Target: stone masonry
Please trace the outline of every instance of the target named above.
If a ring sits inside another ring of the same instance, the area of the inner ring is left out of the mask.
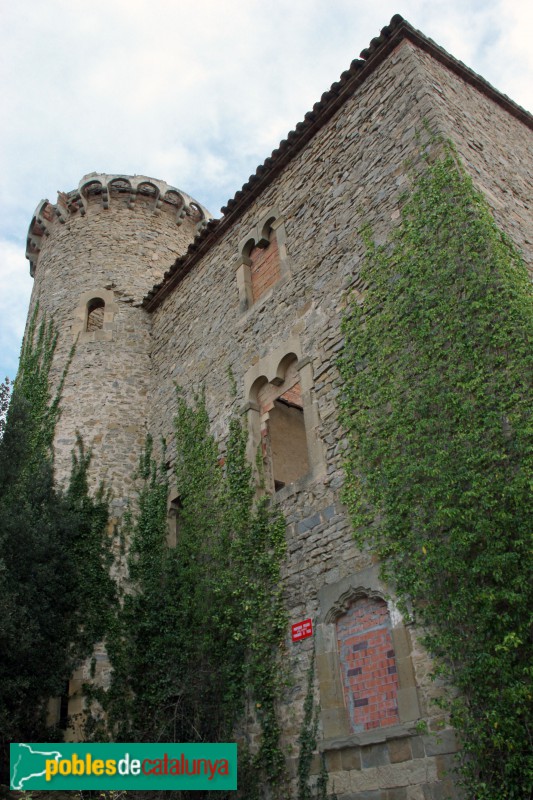
[[[452,782],[455,734],[434,702],[441,688],[431,680],[431,662],[411,626],[405,624],[370,552],[357,551],[341,501],[343,436],[338,424],[336,400],[341,385],[335,361],[343,343],[340,325],[349,294],[365,296],[358,269],[366,249],[359,231],[369,223],[376,241],[382,243],[399,220],[402,197],[413,179],[440,150],[439,135],[453,140],[464,166],[492,207],[496,219],[533,266],[531,117],[396,16],[272,155],[214,221],[197,202],[157,180],[119,176],[85,176],[78,191],[60,196],[56,206],[42,202],[31,224],[28,251],[36,283],[31,307],[52,315],[61,330],[53,377],[58,380],[75,339],[78,345],[66,381],[56,445],[58,480],[64,479],[77,429],[94,451],[94,483],[104,479],[113,492],[115,513],[118,518],[133,495],[132,476],[146,432],[171,443],[177,383],[189,399],[204,385],[213,431],[223,446],[232,413],[241,413],[250,433],[250,458],[278,423],[273,411],[281,402],[285,437],[292,423],[300,425],[308,449],[304,472],[294,481],[271,482],[272,503],[280,505],[287,520],[287,557],[282,571],[290,622],[314,618],[315,636],[293,644],[287,634],[287,664],[292,680],[282,705],[283,745],[294,789],[307,673],[314,649],[317,669],[316,701],[321,708],[318,750],[325,754],[331,786],[340,800],[438,800],[458,796]],[[93,322],[90,302],[104,301],[103,320]],[[237,398],[232,396],[228,367],[236,380]],[[170,470],[175,456],[171,446],[168,454]],[[317,752],[312,775],[320,769]]]

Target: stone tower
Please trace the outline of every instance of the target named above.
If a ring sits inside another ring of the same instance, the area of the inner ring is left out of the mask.
[[[39,316],[52,317],[60,333],[52,370],[52,380],[57,383],[67,362],[71,348],[75,347],[62,395],[62,413],[56,430],[55,447],[56,476],[61,483],[69,475],[71,456],[78,430],[87,446],[93,449],[91,476],[96,483],[102,480],[112,491],[113,516],[120,516],[144,439],[150,366],[150,317],[140,306],[143,297],[178,256],[182,255],[211,215],[187,195],[161,181],[141,176],[107,175],[92,173],[82,178],[78,190],[59,194],[56,206],[44,200],[38,206],[29,228],[27,250],[31,273],[35,280],[30,311],[39,303]]]

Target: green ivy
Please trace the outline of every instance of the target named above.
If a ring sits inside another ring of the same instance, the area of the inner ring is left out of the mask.
[[[212,435],[203,395],[192,408],[178,395],[175,435],[176,452],[175,475],[180,501],[176,547],[168,547],[167,497],[170,485],[164,466],[156,466],[149,438],[138,472],[143,484],[138,501],[138,511],[128,520],[125,533],[132,543],[129,554],[129,581],[108,647],[113,670],[111,687],[98,698],[107,712],[107,730],[95,733],[124,741],[163,741],[212,742],[232,740],[248,708],[261,726],[259,748],[241,746],[248,768],[239,774],[250,776],[241,786],[242,797],[264,797],[263,786],[282,786],[284,762],[279,743],[280,729],[276,709],[281,688],[280,651],[287,624],[280,588],[280,566],[285,550],[283,517],[270,509],[265,499],[255,503],[251,469],[245,458],[246,436],[237,420],[232,419],[224,460]]]
[[[428,633],[426,640],[439,668],[461,692],[459,697],[448,699],[452,722],[460,733],[463,749],[461,773],[467,796],[479,800],[514,800],[529,798],[533,785],[531,700],[532,654],[530,632],[532,605],[531,578],[531,460],[532,296],[525,266],[509,239],[498,230],[485,200],[462,169],[451,146],[444,146],[443,156],[427,166],[403,207],[401,223],[385,246],[375,246],[366,230],[367,253],[361,276],[366,284],[365,295],[352,303],[344,321],[345,346],[339,364],[345,387],[341,399],[342,423],[348,432],[345,497],[359,544],[372,547],[381,557],[385,576]]]
[[[298,777],[298,800],[328,800],[327,790],[329,778],[324,752],[320,754],[320,770],[316,784],[316,791],[311,787],[310,780],[313,757],[317,748],[317,739],[319,720],[319,707],[316,706],[314,698],[315,690],[315,665],[316,661],[315,648],[313,648],[307,675],[307,687],[303,710],[304,714],[299,737],[299,755],[297,771]],[[332,800],[337,800],[337,795],[334,793],[328,797]]]
[[[303,710],[304,714],[299,737],[298,784],[298,800],[312,800],[312,790],[309,783],[313,755],[316,749],[319,717],[314,701],[315,665],[315,652],[313,647],[310,664],[307,675],[307,687]]]
[[[50,371],[57,341],[57,332],[52,322],[43,321],[38,325],[36,308],[25,337],[17,376],[0,445],[0,652],[0,760],[5,756],[9,741],[53,741],[62,738],[63,732],[46,724],[46,709],[49,698],[60,695],[73,672],[92,651],[95,642],[103,638],[114,595],[107,554],[107,499],[102,492],[90,497],[86,480],[91,457],[79,439],[73,458],[72,470],[68,487],[62,491],[54,484],[52,443],[59,412],[59,400],[67,366],[53,397],[50,392]]]

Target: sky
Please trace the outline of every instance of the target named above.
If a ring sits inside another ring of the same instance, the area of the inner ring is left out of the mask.
[[[525,108],[533,111],[533,4],[527,0],[384,0],[372,3],[353,0],[165,0],[0,0],[0,75],[2,98],[0,145],[0,378],[15,375],[32,283],[24,253],[28,226],[38,203],[45,198],[55,203],[57,192],[75,189],[83,175],[91,172],[141,174],[158,178],[185,191],[218,216],[221,208],[370,41],[396,12]]]

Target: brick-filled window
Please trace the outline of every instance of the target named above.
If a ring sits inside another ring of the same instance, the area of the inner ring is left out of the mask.
[[[86,331],[89,332],[102,329],[103,328],[105,304],[104,300],[100,298],[95,298],[89,302],[87,308],[87,320]]]
[[[246,230],[246,234],[239,243],[239,254],[236,264],[236,279],[239,295],[239,307],[241,312],[246,312],[264,298],[266,303],[271,290],[274,291],[277,284],[283,285],[290,277],[290,261],[287,251],[287,238],[283,218],[277,208],[271,208],[266,210],[256,224]]]
[[[279,249],[275,233],[271,230],[269,244],[265,247],[254,246],[249,253],[250,265],[250,273],[252,297],[253,304],[272,287],[279,279],[281,274],[280,267]]]
[[[391,622],[386,603],[381,598],[363,597],[353,602],[349,609],[337,619],[336,628],[344,696],[353,733],[400,723],[397,698],[398,692],[398,679],[395,654],[391,636]]]

